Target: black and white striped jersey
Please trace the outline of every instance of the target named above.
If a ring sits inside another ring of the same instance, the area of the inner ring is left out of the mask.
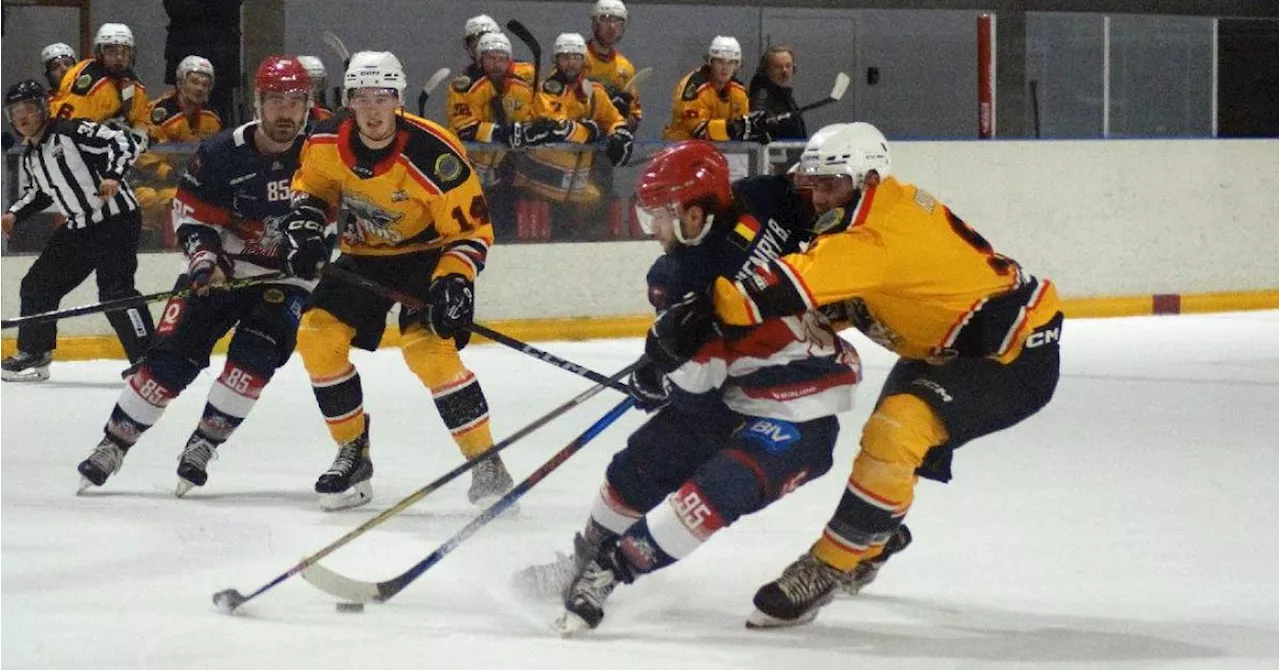
[[[21,195],[9,208],[20,220],[53,204],[67,217],[66,227],[83,228],[106,219],[138,208],[136,197],[123,177],[141,152],[130,133],[81,119],[70,120],[52,119],[41,142],[34,146],[28,145],[21,157],[20,165],[23,188]],[[120,189],[111,199],[103,199],[98,194],[98,186],[103,179],[120,180]]]

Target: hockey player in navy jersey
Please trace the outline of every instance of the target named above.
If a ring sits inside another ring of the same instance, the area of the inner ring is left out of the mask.
[[[719,337],[694,352],[679,351],[684,329],[698,330],[699,324],[668,322],[668,315],[689,313],[670,307],[704,291],[717,276],[744,278],[776,256],[797,248],[807,236],[808,208],[786,178],[757,176],[730,185],[727,162],[709,143],[691,140],[660,151],[642,173],[637,189],[641,222],[662,244],[666,252],[648,272],[650,300],[660,312],[645,347],[651,363],[637,371],[630,382],[639,405],[656,413],[612,460],[584,531],[574,538],[574,556],[519,572],[516,583],[522,590],[550,594],[561,589],[566,609],[555,625],[564,634],[595,627],[602,621],[604,601],[616,586],[677,562],[722,528],[828,471],[839,427],[834,415],[849,408],[861,368],[852,346],[840,340],[817,312],[786,318]]]
[[[121,465],[125,455],[145,431],[157,422],[167,406],[206,367],[217,340],[235,326],[224,368],[210,391],[203,414],[179,459],[176,496],[207,483],[207,463],[245,418],[275,371],[287,361],[294,349],[297,326],[314,281],[287,278],[232,290],[217,289],[222,282],[278,272],[282,233],[277,223],[290,209],[290,183],[299,161],[310,98],[310,83],[304,67],[293,57],[270,56],[260,65],[255,78],[256,120],[202,141],[180,181],[173,203],[173,221],[188,262],[175,288],[198,290],[189,298],[174,298],[166,305],[151,346],[114,407],[100,443],[78,469],[83,477],[81,489],[102,485]]]

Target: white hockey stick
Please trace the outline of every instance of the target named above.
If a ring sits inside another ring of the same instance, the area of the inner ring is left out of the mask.
[[[637,90],[637,87],[651,76],[654,71],[652,67],[646,67],[639,70],[624,84],[623,89],[624,90],[634,94]]]
[[[351,54],[341,39],[334,33],[328,30],[324,30],[321,34],[322,41],[335,52],[343,64],[344,71],[349,65]]]
[[[442,82],[451,75],[451,70],[447,68],[441,68],[434,73],[426,82],[422,88],[418,100],[418,106],[419,116],[425,116],[425,106],[431,92]]]

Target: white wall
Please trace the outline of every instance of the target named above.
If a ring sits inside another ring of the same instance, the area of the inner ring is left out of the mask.
[[[1277,140],[903,142],[892,145],[895,175],[926,188],[987,238],[997,250],[1020,261],[1031,272],[1053,278],[1066,298],[1275,289],[1280,284],[1278,264],[1280,241],[1278,146]],[[643,274],[659,252],[657,243],[643,241],[587,244],[496,245],[478,287],[478,317],[485,320],[644,314],[648,309]],[[182,262],[172,255],[141,255],[138,288],[146,293],[169,289]],[[18,289],[33,257],[7,257],[0,261],[0,309],[6,317],[18,314]],[[63,334],[109,333],[104,317],[71,319],[62,324]],[[96,302],[92,280],[65,300],[65,307]]]

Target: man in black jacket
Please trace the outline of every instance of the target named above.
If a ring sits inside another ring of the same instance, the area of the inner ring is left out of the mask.
[[[772,118],[791,111],[792,116],[778,123],[773,131],[773,138],[777,140],[805,140],[808,136],[804,122],[793,96],[792,84],[795,70],[795,58],[793,48],[783,45],[771,45],[762,56],[757,71],[750,83],[749,91],[750,109],[754,111],[763,110]]]
[[[165,83],[174,85],[176,67],[184,57],[195,54],[207,58],[218,73],[237,73],[241,72],[240,57],[240,42],[241,32],[240,11],[243,0],[164,0],[163,5],[170,20],[165,43],[166,74]],[[238,116],[233,115],[233,88],[238,87],[239,75],[217,77],[207,105],[222,117],[229,127],[238,124]]]

